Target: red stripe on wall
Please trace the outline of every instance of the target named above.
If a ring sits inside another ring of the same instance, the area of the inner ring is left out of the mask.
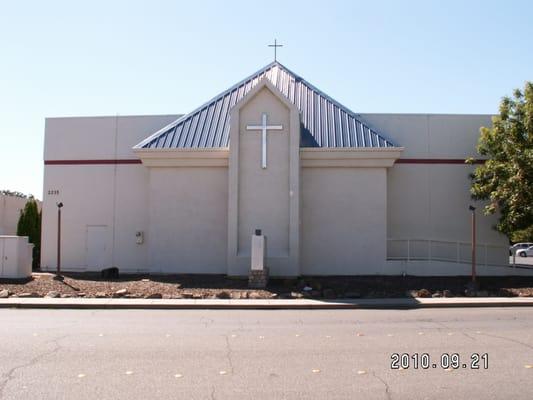
[[[401,158],[396,161],[397,164],[460,164],[465,165],[465,159],[428,159],[406,158]],[[474,160],[472,164],[482,164],[487,160]]]
[[[141,160],[137,159],[101,159],[97,160],[45,160],[44,165],[106,165],[129,164],[142,164]],[[430,159],[408,158],[401,158],[396,161],[397,164],[456,164],[465,165],[465,159]],[[482,164],[487,160],[474,160],[472,164]]]
[[[137,159],[101,159],[99,160],[45,160],[44,163],[46,165],[107,165],[128,164],[142,164],[141,160]]]

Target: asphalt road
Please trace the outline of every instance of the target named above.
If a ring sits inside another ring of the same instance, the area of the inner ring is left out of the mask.
[[[0,399],[311,399],[533,399],[533,308],[475,309],[251,311],[137,310],[36,310],[0,309]],[[429,353],[430,368],[391,369],[392,353]],[[461,356],[459,369],[441,367],[441,353],[457,353]],[[470,369],[472,353],[488,354],[488,370],[480,359],[479,370]]]

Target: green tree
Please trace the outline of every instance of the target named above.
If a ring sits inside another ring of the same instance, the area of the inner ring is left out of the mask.
[[[533,241],[533,83],[526,82],[524,90],[515,89],[513,97],[504,97],[500,103],[499,114],[492,119],[493,124],[491,128],[483,127],[479,130],[481,134],[477,148],[479,154],[486,157],[487,161],[482,165],[477,167],[471,177],[472,181],[471,192],[473,198],[477,200],[488,200],[484,210],[486,214],[492,214],[498,211],[500,215],[496,229],[505,234],[513,241]]]
[[[26,204],[23,210],[21,210],[19,220],[17,226],[17,235],[22,236],[28,236],[29,242],[34,244],[33,253],[33,269],[38,269],[40,265],[40,256],[41,234],[41,212],[39,211],[37,202],[31,197]]]

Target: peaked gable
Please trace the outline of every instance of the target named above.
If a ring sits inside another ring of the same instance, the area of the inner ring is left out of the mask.
[[[349,148],[371,148],[396,147],[392,143],[363,123],[356,114],[332,99],[278,62],[273,62],[220,94],[202,106],[178,119],[141,142],[134,148],[141,149],[204,148],[223,148],[229,146],[230,111],[234,105],[242,99],[263,79],[267,79],[300,111],[301,125],[301,147]]]

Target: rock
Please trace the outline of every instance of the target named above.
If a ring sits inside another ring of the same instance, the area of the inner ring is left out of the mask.
[[[278,298],[278,294],[276,293],[271,293],[270,296],[270,298]]]
[[[148,295],[147,295],[143,298],[148,299],[162,299],[162,294],[158,293],[153,293]]]
[[[171,299],[171,295],[169,294],[163,294],[162,297],[164,299]]]
[[[10,294],[9,290],[5,289],[0,291],[0,298],[8,298]]]
[[[355,291],[347,291],[349,292],[345,292],[344,297],[347,298],[360,298],[361,296],[361,294],[359,292]]]
[[[97,292],[95,295],[96,298],[103,298],[107,297],[106,293],[104,292]]]
[[[417,297],[423,298],[427,298],[432,297],[432,295],[430,291],[426,289],[421,289],[417,291]]]
[[[193,298],[193,294],[190,292],[184,292],[183,294],[182,292],[182,297],[186,299],[190,299]]]
[[[183,298],[181,294],[174,294],[176,295],[172,295],[171,298],[172,299],[179,299]]]
[[[38,293],[34,293],[24,292],[23,293],[19,293],[18,296],[20,298],[25,298],[40,297]]]
[[[291,298],[302,298],[304,297],[302,293],[296,292],[291,292]]]
[[[128,290],[124,288],[125,289],[120,289],[115,292],[115,295],[119,296],[123,296],[127,294],[128,294]]]
[[[59,292],[55,291],[50,291],[44,296],[47,298],[55,298],[60,297],[60,296]]]
[[[328,289],[324,289],[322,295],[323,293],[323,297],[327,299],[334,299],[337,297],[335,291],[332,289],[326,288]]]
[[[84,292],[81,292],[77,293],[77,296],[80,297],[85,297],[86,295],[86,293]]]
[[[231,296],[230,294],[231,299],[241,299],[242,295],[241,292],[231,292]]]
[[[451,291],[449,290],[444,290],[443,293],[443,297],[453,297],[453,295]]]
[[[229,292],[225,291],[220,291],[222,292],[217,293],[216,297],[220,299],[229,299],[231,296]]]
[[[61,294],[60,297],[63,298],[70,298],[77,297],[77,295],[75,294],[69,293],[65,293],[67,294]]]
[[[443,297],[441,292],[436,292],[434,293],[433,293],[431,297],[434,298],[438,298]]]
[[[193,294],[192,298],[195,299],[203,299],[204,297],[204,295],[200,293],[195,293],[197,294]]]
[[[286,293],[282,293],[280,296],[280,298],[287,299],[293,298],[292,297],[292,296],[290,292]]]
[[[177,285],[176,283],[176,288],[179,289],[183,286],[182,285],[178,283]]]
[[[122,297],[127,298],[133,299],[142,297],[140,296],[142,295],[137,294],[131,294],[129,293],[127,294]]]
[[[140,282],[150,282],[150,280],[146,278],[144,278],[140,280],[142,281]]]
[[[251,299],[260,299],[263,297],[257,292],[253,291],[248,293],[248,298]]]

